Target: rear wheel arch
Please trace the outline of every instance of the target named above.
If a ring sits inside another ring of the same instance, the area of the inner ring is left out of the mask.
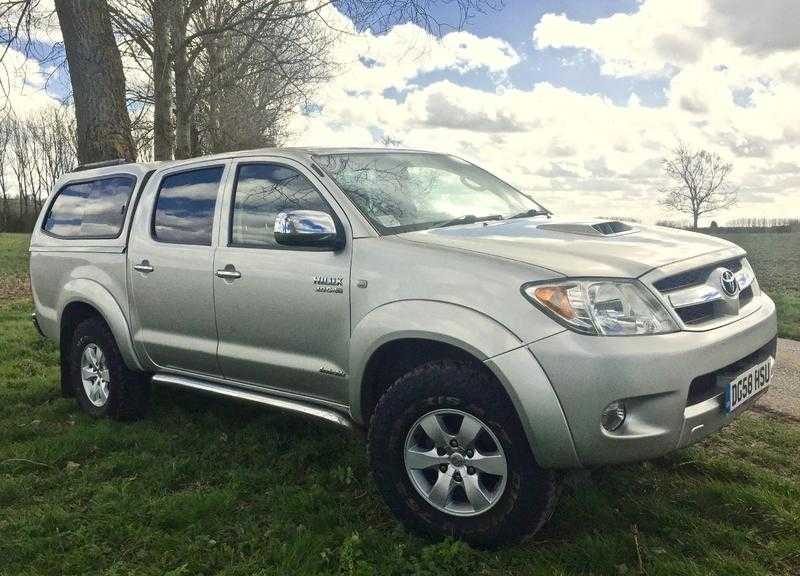
[[[95,281],[83,278],[79,278],[68,282],[63,289],[58,307],[59,341],[63,335],[65,322],[69,323],[74,313],[87,313],[92,311],[104,321],[111,331],[125,363],[130,370],[144,371],[135,351],[127,318],[116,298],[103,286]]]

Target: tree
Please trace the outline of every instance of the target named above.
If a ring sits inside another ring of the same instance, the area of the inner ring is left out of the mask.
[[[136,151],[131,134],[131,128],[125,100],[125,82],[120,54],[113,33],[106,0],[55,0],[55,6],[64,42],[64,47],[69,68],[76,120],[79,163],[85,163],[117,158],[136,160]]]
[[[719,155],[705,150],[691,151],[684,143],[680,143],[673,152],[672,156],[663,160],[664,173],[671,183],[659,191],[664,195],[659,204],[670,210],[692,215],[693,229],[697,229],[699,218],[703,215],[726,209],[737,203],[737,191],[729,182],[729,177],[733,167],[732,164],[724,162]]]
[[[41,110],[29,118],[21,119],[9,114],[0,121],[0,231],[29,231],[46,197],[60,176],[74,167],[76,161],[74,120],[69,110],[59,107],[49,107]]]
[[[221,115],[222,105],[237,100],[243,93],[243,84],[258,88],[270,87],[272,97],[281,98],[280,105],[271,105],[266,98],[248,100],[246,106],[260,115],[254,126],[263,128],[255,140],[272,142],[280,131],[282,118],[312,82],[320,79],[327,60],[318,43],[321,39],[308,24],[314,17],[325,24],[320,11],[333,4],[360,27],[382,30],[397,22],[410,21],[438,34],[446,25],[432,8],[441,5],[457,12],[459,28],[477,11],[500,9],[504,0],[281,0],[112,0],[112,10],[106,0],[54,0],[69,69],[76,114],[79,161],[86,162],[120,157],[135,160],[138,147],[153,142],[155,159],[183,158],[203,152],[204,147],[214,150],[242,146],[254,141],[252,129],[245,138],[221,139],[212,134],[219,123],[232,120]],[[33,45],[31,31],[52,13],[46,0],[0,0],[0,57],[0,61],[10,46],[22,44],[26,52]],[[122,47],[149,75],[151,87],[140,94],[133,106],[128,107],[125,99],[126,85],[115,29]],[[153,119],[148,128],[145,119],[150,108]],[[129,112],[135,114],[133,137]],[[246,111],[234,120],[246,120]]]

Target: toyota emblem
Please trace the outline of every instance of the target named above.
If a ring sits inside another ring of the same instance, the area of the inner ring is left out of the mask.
[[[724,270],[721,275],[720,279],[721,285],[723,291],[727,296],[732,297],[736,295],[738,291],[738,285],[734,275],[730,270]]]

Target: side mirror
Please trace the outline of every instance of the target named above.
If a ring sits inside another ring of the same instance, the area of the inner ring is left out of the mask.
[[[330,214],[321,211],[303,210],[295,210],[286,212],[280,212],[275,219],[274,228],[275,239],[278,244],[292,246],[327,247],[333,249],[340,249],[343,244],[343,239],[337,229],[335,221]]]

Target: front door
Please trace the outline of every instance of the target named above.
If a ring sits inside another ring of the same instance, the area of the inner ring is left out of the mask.
[[[313,174],[301,164],[285,159],[241,159],[235,167],[234,179],[222,208],[223,228],[214,261],[215,276],[214,295],[219,341],[218,357],[223,376],[233,380],[343,402],[347,401],[346,378],[350,329],[349,291],[351,248],[349,222]],[[328,212],[340,221],[348,239],[346,246],[339,251],[282,246],[275,241],[273,226],[278,213],[290,210],[315,210]]]
[[[130,240],[128,260],[134,335],[134,340],[143,347],[146,354],[157,367],[219,376],[213,294],[213,261],[215,222],[225,165],[218,163],[157,173],[156,180],[141,199]]]

